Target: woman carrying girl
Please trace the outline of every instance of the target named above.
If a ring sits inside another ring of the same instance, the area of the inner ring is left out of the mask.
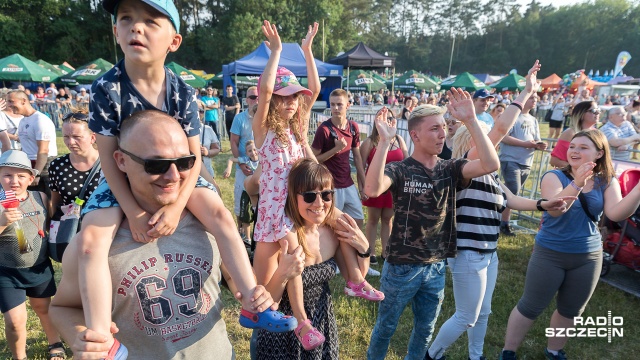
[[[315,161],[307,136],[310,110],[320,91],[320,83],[311,48],[312,42],[318,28],[317,23],[310,27],[302,43],[302,47],[306,60],[309,89],[302,87],[292,72],[282,67],[277,67],[282,49],[281,41],[275,25],[265,21],[262,29],[268,41],[264,42],[272,52],[259,81],[259,102],[252,126],[255,144],[259,148],[261,171],[257,222],[254,233],[256,244],[254,256],[254,270],[259,284],[264,284],[268,289],[276,267],[272,266],[277,259],[281,247],[292,252],[301,244],[305,246],[304,237],[300,238],[294,230],[294,223],[285,213],[285,202],[288,194],[287,177],[294,162],[305,156]],[[304,308],[302,278],[297,276],[287,281],[286,287],[291,304],[291,310],[298,323],[295,333],[305,349],[310,350],[321,345],[325,340],[324,336],[310,321]],[[345,292],[355,291],[359,294],[376,291],[374,289],[363,291],[368,284],[364,279],[364,274],[358,266],[363,260],[359,261],[354,250],[344,255],[347,266],[347,278],[358,288],[345,288]],[[368,257],[368,252],[361,257]]]
[[[303,351],[303,346],[296,341],[294,335],[290,333],[275,334],[264,331],[258,331],[257,359],[338,359],[338,334],[329,281],[335,274],[336,263],[343,270],[344,260],[339,240],[346,242],[359,252],[366,252],[370,244],[353,219],[346,215],[337,220],[347,231],[336,230],[327,225],[327,220],[335,217],[333,197],[334,193],[332,175],[326,167],[310,159],[301,159],[293,165],[288,182],[288,197],[286,203],[286,214],[292,221],[301,244],[300,248],[293,254],[281,253],[278,264],[271,262],[274,273],[272,282],[273,286],[269,288],[275,301],[282,299],[280,303],[280,310],[286,312],[291,310],[291,304],[284,285],[288,279],[301,275],[305,291],[303,301],[305,311],[310,315],[310,319],[326,340],[323,345],[309,351]],[[366,270],[363,262],[361,272]]]

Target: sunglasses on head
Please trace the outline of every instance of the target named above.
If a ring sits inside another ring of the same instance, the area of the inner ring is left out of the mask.
[[[82,113],[75,112],[71,112],[67,114],[62,118],[63,123],[64,122],[67,121],[73,118],[74,119],[81,121],[83,121],[88,122],[89,116],[89,115]]]
[[[599,108],[591,108],[593,109],[589,109],[588,112],[593,113],[591,114],[597,115],[601,113],[601,109]]]
[[[119,150],[130,157],[133,161],[143,165],[145,172],[151,175],[161,175],[166,173],[170,168],[172,164],[175,164],[178,171],[181,172],[189,170],[194,166],[196,158],[194,154],[178,158],[162,159],[143,159],[121,148]]]
[[[251,100],[255,100],[259,98],[258,97],[257,95],[250,95],[246,97]]]
[[[332,198],[335,191],[333,190],[326,190],[324,191],[309,191],[301,193],[299,194],[303,196],[303,199],[305,202],[310,204],[316,201],[317,197],[319,194],[324,202],[328,202],[332,201]]]

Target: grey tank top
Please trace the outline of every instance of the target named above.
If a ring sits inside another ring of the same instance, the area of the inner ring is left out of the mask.
[[[120,330],[118,336],[128,348],[130,359],[142,360],[173,359],[201,359],[206,358],[231,359],[235,357],[221,316],[222,304],[218,283],[220,279],[220,258],[215,238],[207,233],[201,223],[187,212],[173,235],[161,238],[155,242],[144,244],[133,241],[130,231],[120,228],[109,251],[109,265],[111,272],[113,295],[113,318]]]
[[[17,269],[20,268],[29,268],[42,263],[47,259],[47,237],[41,237],[37,232],[46,228],[47,211],[43,203],[40,193],[33,191],[29,191],[29,197],[22,201],[19,206],[20,211],[24,214],[22,219],[19,221],[24,233],[26,241],[31,245],[33,251],[23,254],[20,253],[15,228],[15,222],[8,226],[0,235],[0,266]]]

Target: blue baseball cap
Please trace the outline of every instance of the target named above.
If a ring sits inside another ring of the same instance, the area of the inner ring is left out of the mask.
[[[139,0],[152,7],[164,15],[168,17],[171,22],[176,30],[177,33],[179,33],[180,27],[180,19],[178,11],[173,1],[171,0]],[[105,10],[114,16],[114,21],[117,12],[117,8],[119,4],[120,0],[103,0],[102,5]]]
[[[483,98],[481,99],[488,98],[494,98],[495,96],[491,94],[485,89],[480,89],[476,91],[473,96],[474,99],[479,98]]]

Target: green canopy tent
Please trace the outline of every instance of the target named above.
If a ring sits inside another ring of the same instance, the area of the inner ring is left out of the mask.
[[[44,82],[52,82],[58,79],[58,75],[42,67],[36,63],[18,54],[14,54],[1,59],[0,60],[0,80],[13,81]]]
[[[63,76],[68,72],[65,72],[51,64],[41,59],[36,61],[37,64],[46,69],[54,73],[59,76]]]
[[[444,81],[440,84],[442,90],[448,90],[453,87],[468,91],[475,91],[481,89],[486,89],[487,85],[468,72],[464,72],[453,78]]]
[[[499,92],[508,91],[514,91],[518,90],[521,91],[525,88],[526,84],[526,79],[518,74],[510,74],[498,80],[496,83],[491,84],[490,86],[495,89]]]
[[[168,68],[181,78],[189,85],[195,88],[203,88],[207,86],[207,81],[189,70],[178,64],[174,62],[169,63],[165,66]]]
[[[101,58],[95,60],[80,67],[76,70],[71,73],[66,75],[61,78],[61,81],[69,85],[86,84],[90,84],[102,76],[111,69],[114,65],[107,61]]]
[[[349,91],[356,91],[375,92],[381,89],[387,89],[384,79],[380,78],[380,79],[373,77],[371,73],[367,71],[363,70],[355,70],[350,72],[345,84],[345,79],[343,79],[343,88],[348,87]]]
[[[71,66],[71,65],[66,62],[63,63],[59,65],[54,65],[54,67],[58,68],[64,72],[65,74],[65,75],[74,71],[76,70]]]
[[[402,90],[416,91],[423,90],[439,90],[440,86],[434,81],[428,77],[416,71],[411,70],[395,80],[395,87]]]

